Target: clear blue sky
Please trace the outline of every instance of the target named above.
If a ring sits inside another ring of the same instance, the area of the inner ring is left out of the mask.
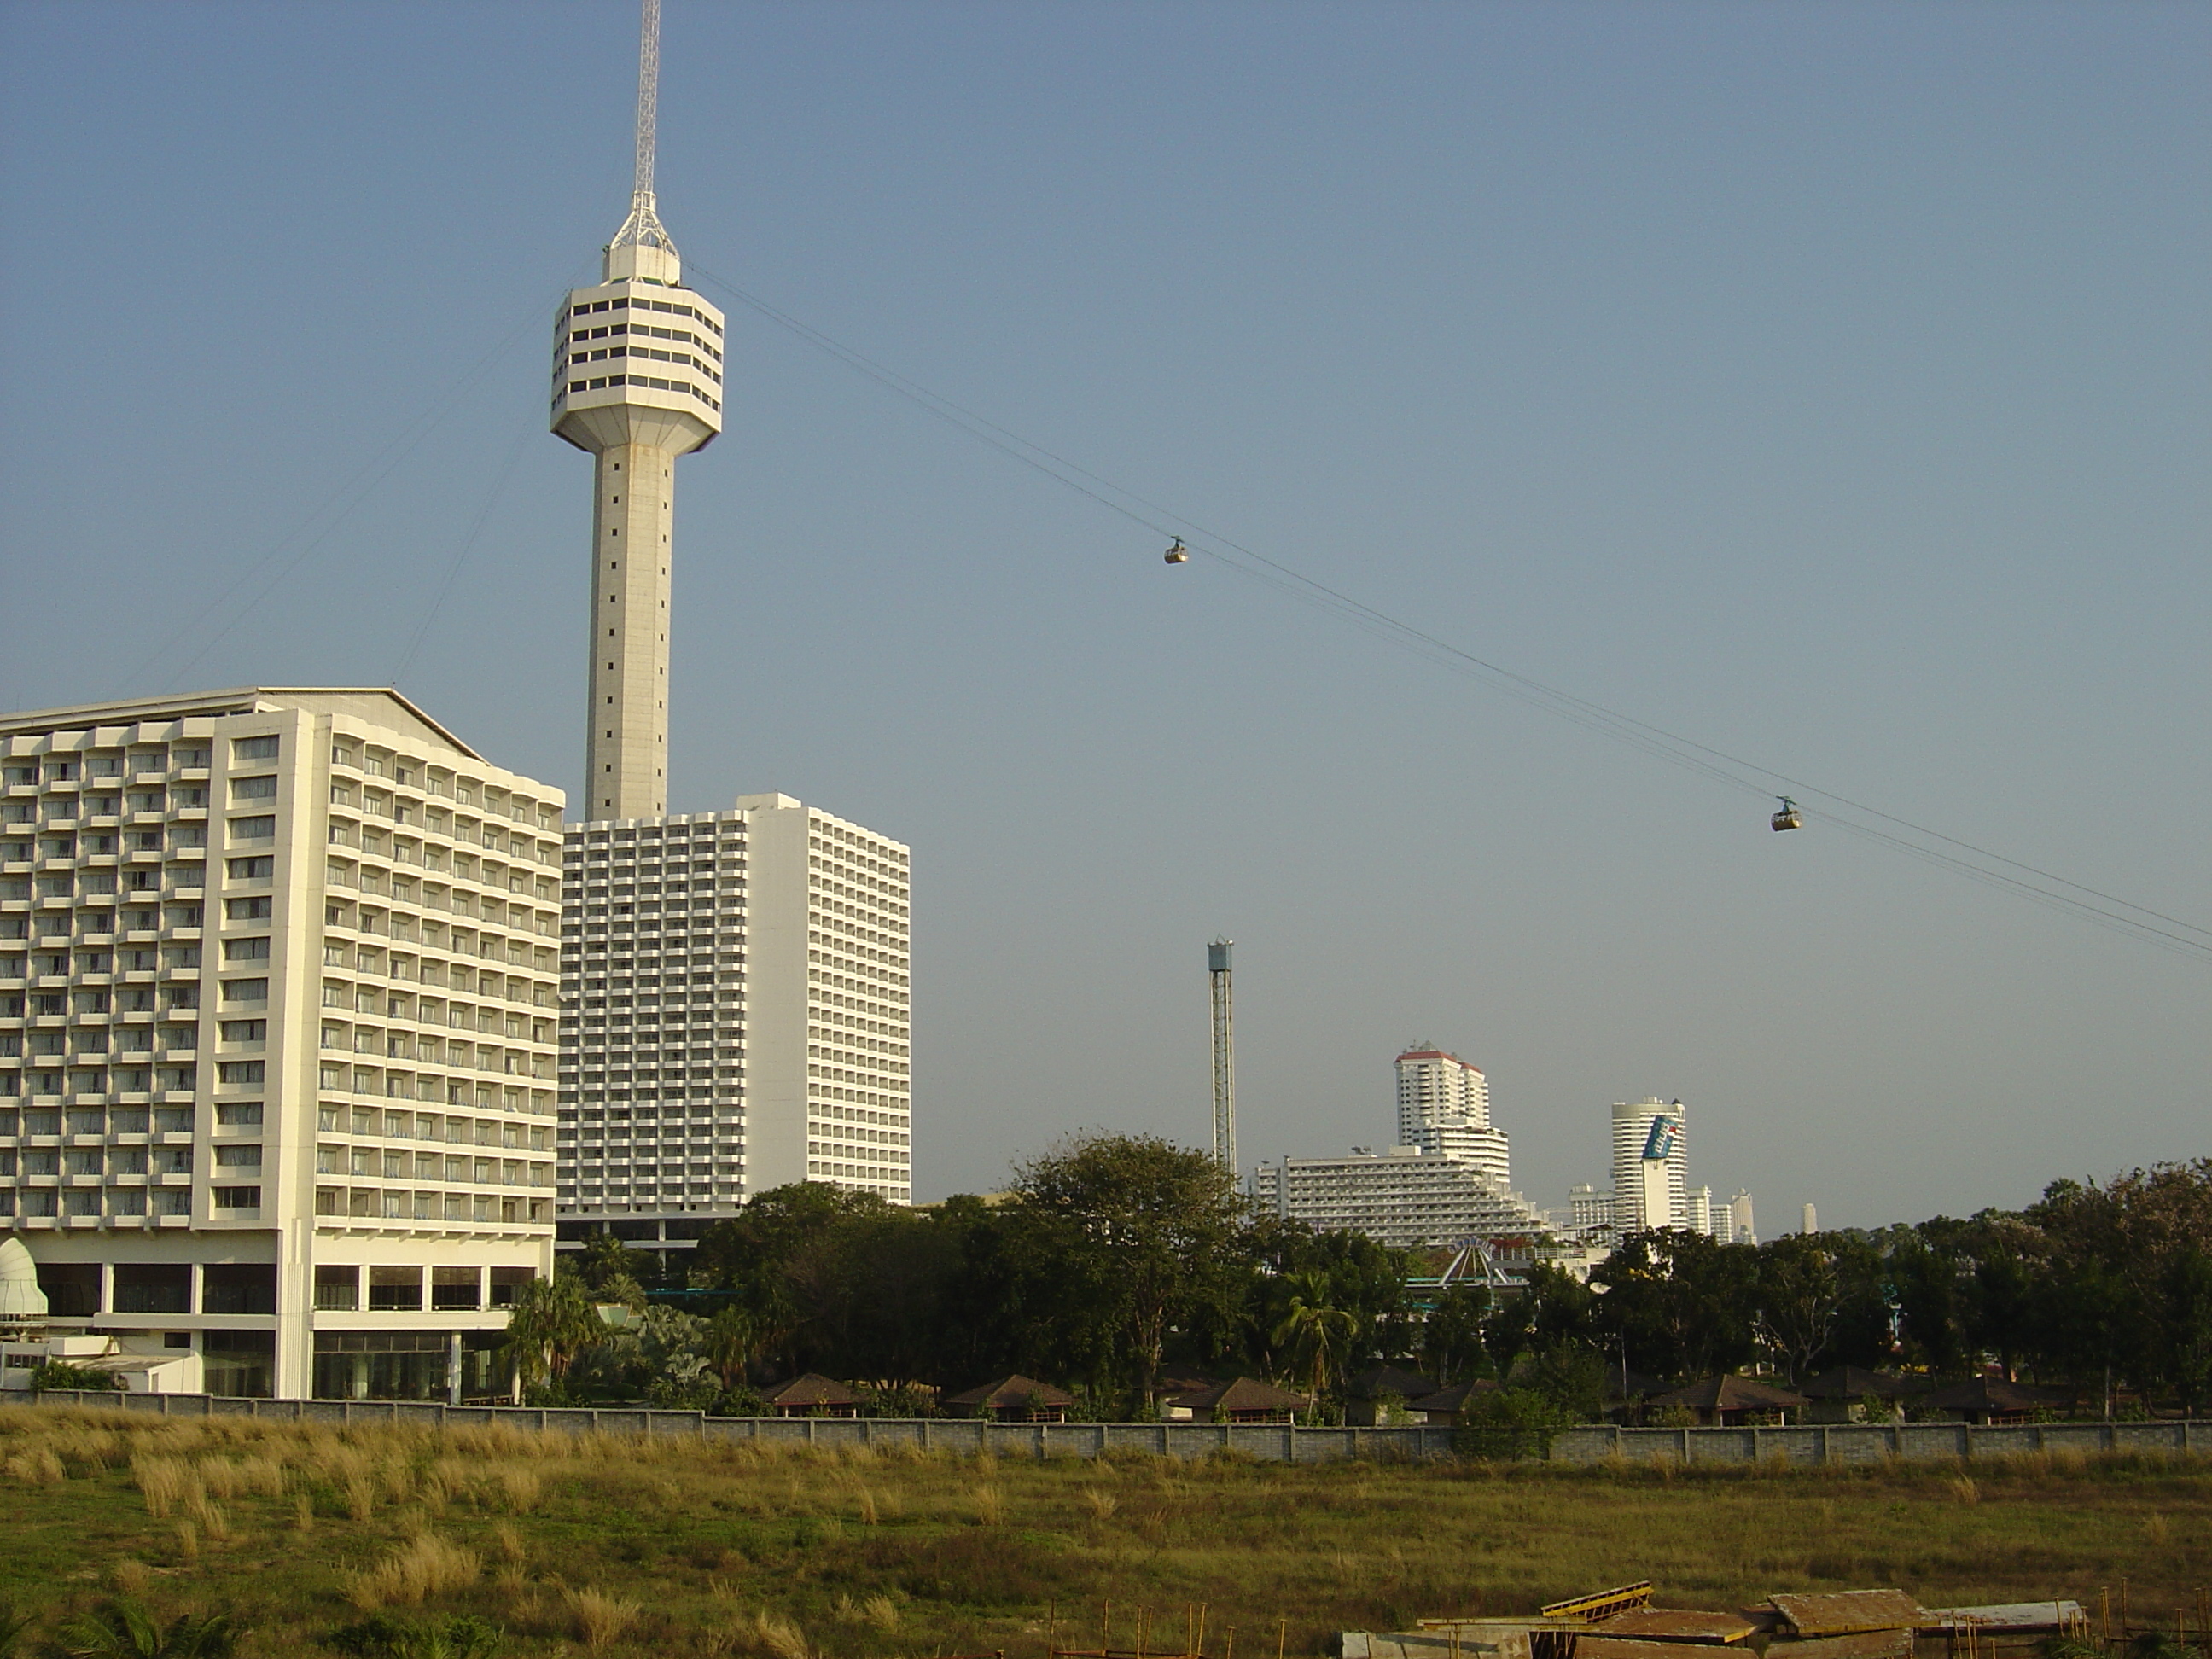
[[[668,0],[660,204],[687,259],[1085,465],[1507,666],[2166,911],[2212,924],[2212,573],[2207,570],[2211,10],[2201,5],[744,5]],[[2027,1202],[2047,1180],[2211,1152],[2212,971],[1824,829],[1771,836],[1761,805],[1420,662],[1204,560],[1170,571],[1154,537],[1009,462],[732,304],[726,434],[679,473],[672,793],[682,810],[776,787],[911,842],[917,871],[917,1182],[923,1196],[1000,1184],[1006,1158],[1081,1125],[1206,1135],[1205,940],[1237,937],[1246,1159],[1387,1142],[1395,1048],[1427,1038],[1483,1064],[1533,1198],[1603,1174],[1607,1103],[1650,1093],[1687,1102],[1693,1177],[1754,1192],[1770,1233],[1812,1199],[1832,1224]],[[579,769],[588,462],[544,432],[550,316],[626,209],[636,8],[629,4],[72,4],[0,8],[6,364],[0,386],[0,702],[17,708],[202,684],[392,680],[502,762],[568,785]]]

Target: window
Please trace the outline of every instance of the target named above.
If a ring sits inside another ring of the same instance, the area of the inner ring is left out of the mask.
[[[268,896],[228,899],[224,904],[225,919],[228,921],[264,920],[271,918],[273,900]],[[264,859],[231,860],[234,875],[240,865],[273,866],[273,860]]]
[[[276,832],[276,821],[273,816],[236,817],[229,821],[230,836],[233,842],[273,838]]]
[[[477,1267],[433,1267],[432,1274],[431,1305],[434,1310],[477,1310],[482,1305],[481,1271]]]
[[[270,940],[265,937],[225,940],[222,953],[226,961],[264,961],[269,959]],[[183,963],[174,965],[191,965]]]
[[[231,794],[234,800],[274,799],[277,793],[277,778],[273,775],[233,779],[231,785]]]
[[[221,1040],[227,1042],[263,1042],[266,1041],[267,1021],[260,1019],[241,1019],[221,1021]]]
[[[274,872],[274,856],[233,857],[227,861],[229,878],[234,880],[272,879]]]
[[[221,1169],[259,1170],[262,1164],[262,1146],[258,1144],[246,1145],[218,1145],[216,1149],[216,1164]]]
[[[280,737],[272,734],[235,740],[233,744],[234,758],[238,760],[275,759],[279,753]]]
[[[264,1103],[259,1102],[221,1103],[216,1109],[217,1125],[233,1127],[261,1125],[264,1117]]]
[[[356,1311],[360,1306],[360,1271],[357,1267],[318,1266],[314,1271],[314,1306],[319,1310],[338,1311]]]
[[[191,1310],[191,1268],[187,1263],[135,1264],[117,1262],[112,1270],[112,1311],[118,1313],[166,1313],[189,1314]]]
[[[225,1085],[258,1085],[264,1081],[265,1062],[261,1060],[220,1061],[217,1067],[219,1082]]]
[[[260,1189],[258,1186],[217,1187],[211,1189],[211,1202],[217,1210],[229,1209],[234,1210],[259,1209],[261,1201]],[[210,1308],[209,1311],[245,1311],[245,1310]],[[273,1305],[265,1311],[274,1312]]]
[[[223,981],[222,989],[222,1000],[228,1002],[264,1002],[268,1000],[269,982],[266,978],[246,978]]]
[[[378,1266],[369,1268],[369,1307],[371,1310],[421,1310],[423,1305],[421,1267],[410,1266]]]

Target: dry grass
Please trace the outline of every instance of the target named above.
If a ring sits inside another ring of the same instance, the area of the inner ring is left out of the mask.
[[[416,1537],[387,1556],[369,1571],[354,1575],[348,1587],[348,1597],[356,1607],[369,1610],[396,1605],[413,1606],[473,1584],[481,1575],[481,1557],[444,1539],[427,1534]]]
[[[1676,1605],[1739,1606],[1774,1591],[1898,1583],[1932,1606],[2081,1595],[2128,1577],[2140,1607],[2193,1604],[2194,1586],[2212,1581],[2212,1465],[2058,1454],[2006,1462],[1887,1464],[1807,1470],[1618,1463],[1587,1468],[1488,1465],[1287,1467],[1222,1459],[1186,1465],[1132,1451],[1099,1462],[976,1461],[903,1445],[878,1451],[543,1433],[499,1425],[449,1431],[9,1408],[0,1412],[0,1464],[20,1492],[0,1592],[38,1613],[36,1635],[111,1592],[131,1593],[162,1614],[228,1608],[255,1627],[256,1656],[319,1652],[328,1632],[373,1607],[473,1613],[505,1628],[501,1659],[549,1659],[558,1652],[743,1654],[755,1659],[887,1659],[1006,1649],[1012,1659],[1035,1659],[1050,1607],[1071,1645],[1098,1646],[1100,1604],[1113,1604],[1112,1645],[1128,1646],[1140,1612],[1158,1639],[1180,1642],[1186,1605],[1206,1603],[1212,1629],[1285,1634],[1286,1653],[1320,1654],[1339,1628],[1401,1628],[1416,1617],[1526,1610],[1557,1595],[1648,1575]]]
[[[614,1644],[635,1623],[641,1611],[639,1603],[593,1589],[569,1590],[564,1597],[573,1620],[574,1635],[589,1650],[602,1650]]]

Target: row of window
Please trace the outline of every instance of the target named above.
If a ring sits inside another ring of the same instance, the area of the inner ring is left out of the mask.
[[[191,1189],[185,1187],[112,1187],[105,1188],[0,1188],[0,1217],[21,1217],[25,1218],[188,1217],[191,1214]],[[210,1206],[219,1218],[246,1219],[241,1212],[258,1212],[262,1200],[259,1186],[218,1186],[209,1188]]]
[[[665,339],[696,346],[706,351],[720,364],[723,356],[712,342],[686,331],[641,324],[635,325],[616,324],[574,331],[568,335],[568,345],[586,344],[595,339],[640,336]]]
[[[161,777],[179,770],[204,770],[210,765],[210,750],[204,746],[188,745],[179,748],[149,748],[127,753],[50,754],[40,760],[14,762],[0,767],[0,783],[10,786],[71,784],[131,777]]]
[[[639,295],[579,304],[571,307],[569,315],[577,317],[613,311],[649,311],[692,318],[703,324],[720,337],[724,331],[721,325],[702,307],[653,300]]]
[[[441,1221],[450,1223],[542,1224],[551,1221],[551,1199],[501,1198],[490,1195],[377,1188],[345,1188],[329,1187],[316,1189],[315,1212],[318,1217],[393,1220]]]
[[[665,362],[694,368],[718,385],[721,378],[709,364],[686,354],[650,348],[617,346],[572,354],[569,360],[571,367],[600,360],[635,358]]]
[[[340,743],[331,750],[331,763],[375,778],[389,775],[400,787],[420,788],[428,795],[451,798],[460,806],[475,806],[481,797],[484,811],[501,811],[517,823],[534,822],[543,830],[558,830],[559,821],[555,809],[519,795],[509,795],[480,781],[423,768],[421,763],[378,751],[356,749],[349,743]],[[472,819],[458,822],[456,833],[465,836],[473,834],[477,827]],[[373,803],[388,803],[390,798],[379,792],[365,791],[365,797]],[[341,800],[334,792],[333,804],[351,805],[350,793]],[[443,822],[446,815],[438,813],[437,821]]]
[[[342,1106],[325,1102],[319,1108],[319,1132],[335,1133],[520,1149],[547,1151],[549,1132],[544,1126],[440,1114]]]
[[[143,1067],[125,1067],[67,1073],[58,1069],[0,1070],[0,1099],[142,1094],[172,1094],[192,1091],[197,1088],[198,1066],[159,1065]]]
[[[633,386],[684,393],[691,396],[719,412],[721,404],[700,388],[687,382],[637,375],[612,374],[603,378],[574,380],[568,383],[568,392],[573,393],[612,386]]]

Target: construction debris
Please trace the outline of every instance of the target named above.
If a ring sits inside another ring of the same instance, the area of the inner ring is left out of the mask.
[[[1592,1625],[1622,1613],[1647,1607],[1653,1591],[1652,1583],[1647,1580],[1611,1589],[1547,1604],[1539,1610],[1545,1619],[1574,1620]]]
[[[1732,1645],[1747,1640],[1759,1626],[1740,1613],[1671,1609],[1644,1607],[1607,1618],[1593,1628],[1593,1637],[1632,1638],[1656,1643]]]
[[[1889,1589],[1802,1595],[1777,1594],[1769,1597],[1769,1603],[1783,1618],[1782,1635],[1798,1639],[1838,1637],[1863,1632],[1916,1630],[1926,1620],[1927,1613],[1903,1590]],[[1807,1652],[1801,1659],[1826,1659]],[[1854,1656],[1838,1656],[1838,1659],[1855,1659]]]
[[[1941,1634],[1972,1627],[1984,1634],[2024,1636],[2087,1633],[2091,1620],[2081,1603],[2069,1599],[2033,1602],[1997,1604],[1926,1610],[1927,1622],[1917,1627],[1924,1632]]]
[[[2093,1623],[2080,1601],[2064,1600],[1929,1609],[1901,1589],[1876,1589],[1816,1594],[1777,1593],[1756,1606],[1735,1611],[1673,1609],[1650,1606],[1653,1585],[1642,1582],[1547,1604],[1533,1618],[1421,1619],[1413,1632],[1340,1633],[1340,1659],[1698,1659],[1694,1649],[1733,1648],[1734,1655],[1708,1654],[1712,1659],[1913,1659],[1917,1637],[1949,1638],[1948,1659],[1992,1659],[1991,1638],[2087,1634]],[[2212,1603],[2199,1606],[2199,1623],[2212,1629]],[[2185,1630],[2185,1613],[2176,1613],[2176,1630]]]

